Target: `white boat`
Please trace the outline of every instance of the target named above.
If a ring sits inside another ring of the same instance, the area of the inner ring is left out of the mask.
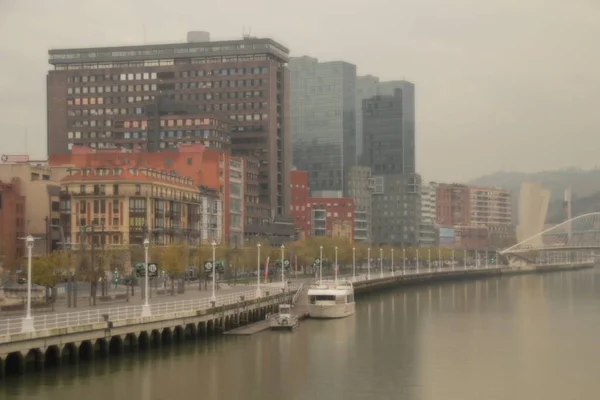
[[[299,320],[297,316],[293,315],[291,310],[292,308],[290,304],[280,304],[278,313],[271,317],[270,324],[270,328],[274,330],[292,330],[299,325]]]
[[[333,318],[342,318],[355,314],[354,288],[351,281],[345,280],[338,280],[336,281],[318,281],[309,287],[307,295],[308,297],[308,313],[309,317],[322,319]]]

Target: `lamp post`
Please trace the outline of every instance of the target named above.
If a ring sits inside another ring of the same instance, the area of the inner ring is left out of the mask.
[[[319,280],[320,284],[322,282],[322,278],[323,256],[323,246],[320,246],[319,271]]]
[[[338,248],[336,245],[334,249],[335,255],[335,262],[334,266],[335,272],[334,271],[335,275],[334,280],[337,284],[338,270]]]
[[[499,265],[498,257],[499,259],[498,254],[498,252],[496,252],[495,259],[495,266],[497,270],[499,266],[498,263]]]
[[[430,274],[431,272],[431,249],[428,249],[428,270]]]
[[[215,291],[216,287],[216,248],[217,244],[215,240],[213,240],[211,244],[212,246],[212,291],[211,302],[216,303],[216,295]]]
[[[454,267],[455,257],[454,249],[452,249],[451,254],[451,270],[454,271]]]
[[[441,250],[439,246],[438,248],[438,268],[440,272],[442,270],[443,264],[441,256]]]
[[[486,261],[485,268],[488,269],[489,267],[489,263],[488,250],[485,250],[485,255]]]
[[[354,247],[352,248],[353,258],[353,282],[357,281],[356,280],[355,270],[356,264],[356,248]]]
[[[285,284],[284,265],[284,253],[285,247],[283,244],[280,246],[281,250],[281,265],[280,263],[281,269],[282,288],[282,290],[285,290]]]
[[[477,249],[475,252],[475,266],[477,270],[479,267],[479,254]]]
[[[419,248],[417,248],[416,251],[416,274],[420,273],[419,272]]]
[[[402,249],[403,253],[403,275],[407,274],[406,273],[406,252],[405,248]]]
[[[27,290],[27,303],[26,316],[22,322],[22,332],[30,332],[34,331],[34,322],[31,316],[31,298],[32,276],[32,250],[34,243],[34,238],[29,234],[25,239],[28,252],[28,267]]]
[[[149,267],[148,269],[149,258],[148,254],[149,250],[149,246],[150,242],[148,238],[145,238],[143,242],[145,257],[145,295],[145,299],[144,304],[142,310],[142,317],[147,317],[151,316],[151,309],[149,303]]]
[[[394,270],[394,250],[392,247],[391,252],[391,271],[393,277],[395,275]]]
[[[384,249],[380,248],[380,278],[383,278],[384,274],[383,273],[383,250]]]
[[[370,278],[370,274],[371,260],[371,248],[369,247],[367,251],[368,264],[367,265],[367,280],[371,279]]]
[[[464,268],[465,272],[467,269],[467,250],[465,250],[467,249],[463,250],[463,254]]]
[[[256,297],[259,298],[261,297],[260,275],[261,257],[261,245],[259,242],[257,245],[257,288]]]

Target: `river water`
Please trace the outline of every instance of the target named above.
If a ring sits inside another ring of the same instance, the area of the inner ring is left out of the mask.
[[[340,320],[320,321],[306,320],[295,333],[264,332],[250,337],[224,337],[180,345],[104,361],[0,381],[0,399],[73,400],[127,399],[144,400],[199,399],[304,400],[325,399],[488,400],[571,400],[600,398],[600,271],[586,270],[538,275],[518,276],[405,288],[359,298],[355,316]]]

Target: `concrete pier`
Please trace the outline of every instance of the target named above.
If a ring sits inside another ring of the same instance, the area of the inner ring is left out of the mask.
[[[263,293],[261,297],[247,300],[241,295],[235,303],[219,305],[206,309],[188,310],[148,317],[137,316],[125,319],[111,320],[111,315],[107,314],[104,321],[81,325],[39,330],[23,333],[11,333],[0,337],[0,378],[9,375],[18,375],[28,372],[38,371],[46,367],[58,367],[64,364],[74,364],[81,361],[90,361],[98,357],[117,356],[125,352],[133,352],[176,342],[221,334],[225,331],[265,319],[266,314],[276,312],[280,303],[290,302],[295,293],[293,290],[284,292],[279,289]]]

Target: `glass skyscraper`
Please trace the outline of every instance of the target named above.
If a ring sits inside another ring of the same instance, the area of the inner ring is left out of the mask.
[[[356,66],[343,61],[321,62],[314,58],[304,56],[291,58],[289,64],[291,80],[291,115],[292,163],[298,169],[308,171],[310,188],[314,191],[331,190],[347,192],[345,185],[346,175],[351,167],[357,164],[356,151]]]

